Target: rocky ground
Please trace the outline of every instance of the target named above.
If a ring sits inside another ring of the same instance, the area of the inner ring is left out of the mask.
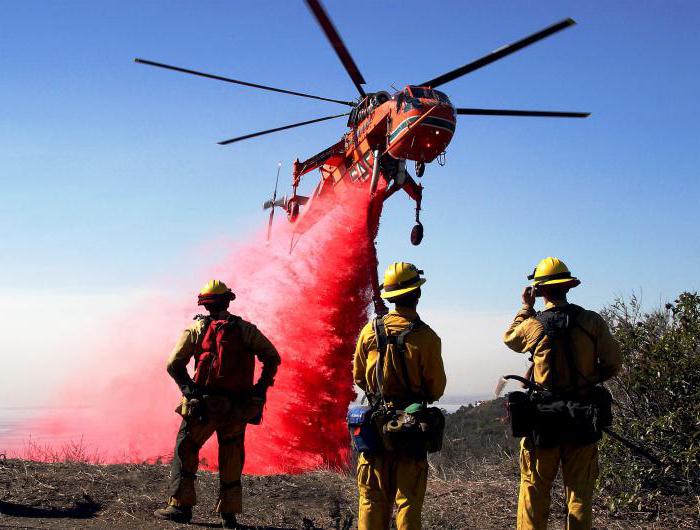
[[[186,526],[156,520],[151,515],[153,510],[164,505],[168,468],[163,465],[94,465],[83,463],[41,463],[9,459],[0,462],[0,528],[182,528]],[[270,529],[348,529],[356,527],[356,491],[352,475],[328,471],[300,475],[244,476],[245,514],[239,520],[249,528]],[[425,529],[514,529],[518,472],[513,465],[475,463],[463,473],[463,478],[441,478],[439,469],[433,468],[423,519]],[[595,506],[595,528],[624,529],[643,528],[648,529],[697,528],[697,513],[677,511],[672,518],[657,514],[631,513],[613,518],[602,506]],[[211,512],[215,498],[217,478],[215,473],[201,472],[198,481],[200,501],[190,526],[216,527],[219,519]],[[554,499],[552,528],[563,527],[562,497],[559,493]]]

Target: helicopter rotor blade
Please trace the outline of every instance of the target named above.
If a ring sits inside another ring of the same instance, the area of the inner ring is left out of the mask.
[[[218,142],[219,145],[226,145],[243,140],[268,134],[297,127],[346,116],[350,113],[343,113],[345,114],[334,115],[315,119],[266,130],[257,132],[241,136]]]
[[[356,106],[352,102],[323,97],[284,89],[277,88],[259,84],[247,82],[222,76],[211,74],[157,62],[139,58],[133,59],[136,63],[148,65],[207,78],[231,83],[270,91],[292,95],[325,101],[351,106]]]
[[[507,56],[573,25],[577,23],[573,19],[567,18],[527,37],[510,44],[503,46],[484,56],[461,67],[439,76],[418,86],[427,86],[434,88],[449,82],[483,67]]]
[[[366,83],[357,66],[327,13],[319,0],[306,0],[306,2],[337,54],[340,60],[353,82],[360,95],[365,98],[366,93],[361,85]]]
[[[517,110],[495,109],[467,108],[456,108],[457,115],[470,115],[493,116],[510,116],[533,117],[549,117],[572,118],[587,118],[591,113],[577,112],[544,111],[530,110]]]

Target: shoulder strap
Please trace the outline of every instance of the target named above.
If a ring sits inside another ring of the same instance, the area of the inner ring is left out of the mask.
[[[218,332],[223,329],[228,328],[236,328],[242,320],[240,317],[234,315],[230,315],[224,319],[214,321],[211,317],[204,317],[206,318],[204,330],[205,332],[211,324],[213,322],[215,322],[214,332]]]
[[[201,350],[201,345],[205,335],[212,320],[210,316],[201,314],[196,314],[193,320],[202,322],[202,326],[198,340],[195,346],[194,360],[194,364],[195,370],[199,362],[202,351]]]
[[[384,358],[386,354],[388,339],[384,322],[383,317],[376,317],[373,321],[373,329],[375,333],[375,337],[377,344],[378,357],[375,369],[375,375],[377,384],[377,388],[381,398],[383,401],[383,382],[384,362]]]
[[[378,356],[377,367],[375,372],[378,389],[383,401],[383,383],[384,361],[389,343],[396,347],[396,354],[400,358],[405,386],[410,392],[410,382],[406,357],[406,344],[405,340],[407,335],[425,325],[419,318],[410,322],[408,326],[398,334],[390,336],[387,334],[385,323],[383,317],[376,317],[373,322],[373,327],[377,343]]]
[[[580,328],[590,339],[595,340],[577,321],[579,316],[582,312],[583,308],[574,304],[569,304],[562,307],[555,307],[545,311],[537,313],[535,318],[543,327],[543,331],[536,344],[537,345],[543,340],[545,336],[549,337],[554,349],[556,339],[559,344],[563,344],[564,354],[569,371],[571,383],[575,390],[579,388],[579,378],[587,379],[580,373],[574,357],[573,344],[571,340],[571,330],[575,327]],[[554,377],[558,378],[556,362],[556,358],[552,356],[550,368]],[[561,315],[565,315],[565,321],[560,318],[558,322],[555,320]]]
[[[566,308],[565,312],[567,316],[567,326],[564,334],[562,338],[564,343],[564,354],[569,369],[570,383],[575,391],[579,389],[579,380],[582,377],[574,356],[573,345],[571,338],[571,329],[577,325],[576,322],[578,317],[582,311],[581,306],[571,305]]]
[[[205,333],[208,327],[212,320],[211,316],[201,314],[197,314],[193,319],[193,320],[202,322],[202,335]]]
[[[556,307],[543,311],[539,311],[534,317],[536,321],[540,323],[542,327],[542,331],[534,345],[530,353],[530,362],[534,364],[534,357],[535,351],[545,337],[549,338],[552,348],[554,348],[553,322],[560,314]],[[556,361],[556,356],[552,354],[549,365],[550,373],[553,380],[559,379],[558,368]],[[530,372],[533,383],[534,381],[534,367]]]
[[[409,326],[396,336],[396,350],[397,354],[400,358],[405,386],[410,390],[410,382],[406,357],[406,346],[405,342],[406,336],[416,329],[422,323],[419,319],[410,323]]]

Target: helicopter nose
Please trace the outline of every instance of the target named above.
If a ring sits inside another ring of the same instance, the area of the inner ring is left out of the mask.
[[[400,117],[390,136],[389,152],[394,158],[407,159],[427,163],[432,161],[447,148],[453,135],[456,124],[454,108],[451,104],[437,100],[421,101],[422,106]]]

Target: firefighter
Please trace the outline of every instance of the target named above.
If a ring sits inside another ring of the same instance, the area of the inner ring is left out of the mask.
[[[427,325],[420,320],[416,309],[425,279],[413,264],[398,262],[390,265],[385,273],[381,297],[396,306],[383,319],[383,324],[389,337],[399,334],[410,326],[415,327],[405,338],[404,356],[400,356],[395,345],[389,343],[384,357],[382,393],[388,405],[400,410],[418,401],[433,402],[442,396],[446,383],[439,336]],[[389,530],[393,506],[396,505],[396,526],[398,530],[419,530],[421,526],[421,512],[427,483],[428,465],[425,450],[404,452],[399,450],[376,453],[359,453],[357,474],[359,497],[358,530]],[[361,330],[356,348],[353,371],[355,383],[369,395],[377,395],[379,391],[376,377],[378,354],[377,340],[372,321]]]
[[[198,297],[198,305],[203,305],[209,315],[197,315],[193,324],[184,331],[172,352],[167,364],[167,371],[177,384],[183,395],[181,403],[176,410],[183,418],[176,440],[171,471],[168,506],[153,512],[155,516],[177,522],[189,522],[196,502],[195,483],[200,448],[216,431],[219,448],[219,468],[220,488],[216,511],[221,515],[223,528],[237,528],[236,515],[242,511],[241,475],[244,462],[244,438],[246,423],[259,423],[268,388],[272,386],[281,358],[272,343],[252,324],[228,312],[229,303],[235,299],[235,294],[220,280],[211,280],[202,289]],[[255,357],[262,362],[263,367],[258,381],[254,384]],[[194,379],[188,374],[187,365],[193,356],[195,360]]]
[[[548,257],[539,262],[532,275],[527,276],[533,283],[522,292],[522,306],[504,336],[505,345],[517,352],[530,352],[532,363],[527,377],[556,395],[566,395],[574,399],[580,398],[595,385],[616,376],[621,367],[620,349],[603,318],[595,312],[583,309],[567,302],[567,292],[581,283],[560,259]],[[550,506],[552,484],[561,465],[567,508],[567,530],[590,529],[592,524],[592,495],[599,471],[597,441],[592,442],[581,435],[562,433],[558,423],[549,427],[556,433],[561,433],[561,444],[552,447],[547,444],[536,445],[532,435],[521,440],[520,463],[521,476],[517,518],[517,530],[546,529]],[[546,334],[553,321],[563,322],[564,335]],[[536,297],[543,297],[545,311],[537,313],[534,308]]]

